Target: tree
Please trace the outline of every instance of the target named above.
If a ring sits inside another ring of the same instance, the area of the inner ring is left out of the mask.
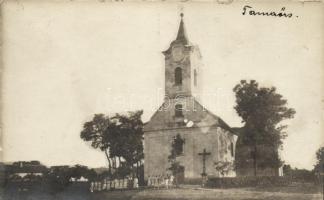
[[[92,169],[90,169],[86,166],[80,165],[76,165],[71,167],[70,168],[70,177],[72,178],[81,179],[79,178],[83,177],[91,181],[95,179],[97,175],[95,171]]]
[[[55,193],[63,190],[70,185],[71,171],[69,167],[70,166],[52,166],[54,167],[50,167],[48,171],[44,174],[44,181],[48,187],[49,187],[50,191]]]
[[[113,124],[110,120],[109,117],[107,117],[102,114],[95,114],[92,120],[87,122],[83,125],[83,129],[80,136],[83,140],[87,141],[91,141],[91,146],[94,148],[99,149],[105,153],[108,163],[109,170],[111,170],[112,165],[111,162],[111,157],[109,156],[110,140],[111,135],[107,132],[107,130],[109,126],[113,126]]]
[[[129,112],[128,115],[121,115],[117,114],[112,118],[116,121],[117,125],[116,133],[117,135],[115,142],[112,149],[113,154],[118,157],[120,165],[124,161],[125,166],[122,168],[128,167],[134,179],[134,175],[138,176],[138,171],[134,170],[143,164],[144,153],[143,152],[143,123],[141,120],[142,111],[138,111],[136,112]],[[126,170],[128,169],[123,169]]]
[[[317,162],[315,166],[314,167],[314,171],[317,172],[322,172],[323,174],[324,170],[324,146],[322,147],[321,147],[317,150],[316,155]]]
[[[131,172],[132,176],[134,176],[134,165],[141,165],[144,163],[142,161],[144,156],[143,151],[143,122],[141,121],[141,117],[144,111],[137,111],[135,112],[130,112],[126,115],[117,114],[111,117],[100,114],[95,114],[92,120],[85,123],[81,132],[80,136],[84,141],[91,142],[91,146],[104,152],[108,162],[109,174],[111,175],[116,171],[118,167],[122,167],[126,172],[125,165]],[[122,165],[124,162],[125,166]]]
[[[235,110],[242,119],[244,126],[239,138],[238,145],[251,147],[249,151],[245,151],[245,155],[241,156],[238,149],[236,158],[237,157],[235,165],[238,167],[244,167],[249,160],[253,160],[254,175],[257,175],[257,167],[278,167],[283,163],[280,159],[278,151],[282,148],[282,141],[287,135],[284,129],[288,126],[280,124],[284,119],[294,118],[295,110],[287,107],[287,100],[283,99],[282,95],[278,94],[275,87],[268,88],[260,87],[254,79],[249,82],[242,80],[239,84],[235,86],[233,90],[236,97],[236,103]]]
[[[283,164],[283,175],[286,176],[292,176],[292,170],[293,170],[289,164],[285,164],[284,166]]]

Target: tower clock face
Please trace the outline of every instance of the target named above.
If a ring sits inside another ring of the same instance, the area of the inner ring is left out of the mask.
[[[184,54],[183,56],[183,51],[182,47],[174,47],[172,50],[172,56],[175,61],[179,61],[183,58]]]

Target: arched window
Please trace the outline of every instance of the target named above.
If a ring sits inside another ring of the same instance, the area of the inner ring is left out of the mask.
[[[175,70],[175,84],[177,85],[181,85],[182,83],[182,69],[179,67],[178,66]]]
[[[183,155],[184,151],[184,149],[185,139],[183,138],[178,134],[173,138],[172,149],[174,153],[176,157],[177,156]]]
[[[194,86],[197,86],[197,72],[195,68],[194,73]]]
[[[183,108],[181,104],[177,104],[176,106],[175,104],[175,117],[183,117],[183,111],[182,113],[183,109]]]

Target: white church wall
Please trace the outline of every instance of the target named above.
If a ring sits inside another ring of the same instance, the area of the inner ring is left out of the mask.
[[[174,137],[178,134],[185,140],[184,149],[184,153],[176,158],[184,168],[185,166],[185,178],[197,178],[201,177],[203,166],[202,156],[197,154],[200,153],[205,149],[212,154],[206,157],[206,171],[209,176],[221,176],[215,167],[215,163],[219,161],[234,161],[234,157],[230,155],[230,150],[227,150],[227,153],[220,151],[220,138],[227,141],[228,144],[234,140],[234,135],[220,128],[211,127],[207,132],[199,128],[177,129],[156,131],[152,132],[146,132],[144,149],[145,161],[144,168],[145,180],[150,176],[154,176],[165,175],[172,172],[166,170],[171,166],[168,160],[171,150],[171,145]]]

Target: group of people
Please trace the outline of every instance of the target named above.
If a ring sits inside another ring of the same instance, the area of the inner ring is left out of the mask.
[[[147,185],[147,186],[152,187],[158,187],[156,188],[164,187],[168,188],[173,186],[174,184],[175,186],[175,177],[171,174],[172,175],[169,174],[165,175],[158,175],[148,176]]]
[[[91,192],[98,191],[105,191],[115,189],[122,189],[137,188],[139,187],[138,178],[135,177],[133,180],[130,176],[130,178],[118,179],[111,180],[109,179],[104,179],[101,181],[94,181],[90,183],[90,190]]]

